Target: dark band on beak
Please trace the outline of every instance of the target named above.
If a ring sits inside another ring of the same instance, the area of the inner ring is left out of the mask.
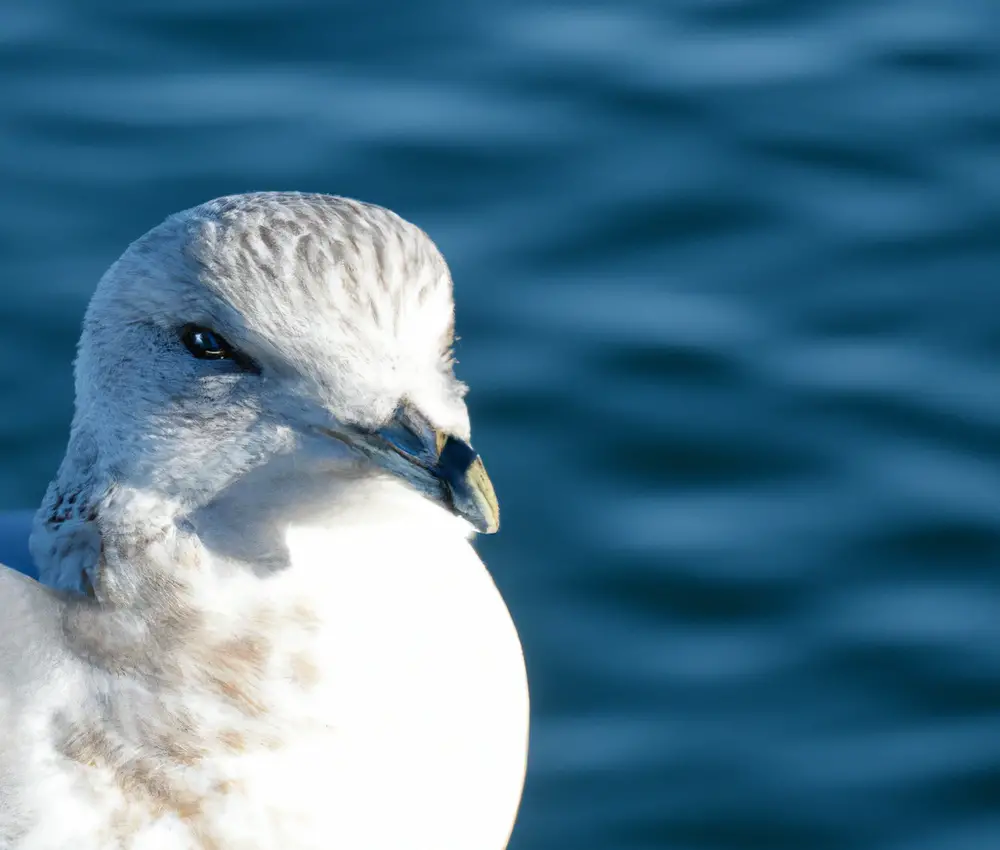
[[[499,527],[499,507],[493,486],[478,453],[467,443],[459,438],[437,430],[409,404],[403,404],[388,424],[376,431],[321,429],[325,433],[360,449],[376,463],[419,484],[421,489],[444,502],[453,513],[464,518],[480,533],[495,533]],[[399,468],[399,458],[410,465],[402,472]]]
[[[435,474],[443,481],[450,493],[453,511],[467,520],[481,533],[495,533],[499,527],[499,508],[494,489],[480,457],[467,443],[452,436],[447,436],[439,456]]]

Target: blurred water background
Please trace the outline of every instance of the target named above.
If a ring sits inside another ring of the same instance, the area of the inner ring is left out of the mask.
[[[474,431],[504,504],[504,531],[481,545],[521,629],[534,687],[534,751],[514,850],[996,850],[1000,845],[1000,164],[1000,7],[995,0],[415,0],[393,4],[340,0],[24,0],[0,5],[0,508],[36,505],[63,449],[72,403],[70,365],[82,312],[98,276],[129,242],[169,213],[227,192],[281,188],[343,193],[390,206],[428,230],[449,258],[458,286],[461,375],[470,383]]]

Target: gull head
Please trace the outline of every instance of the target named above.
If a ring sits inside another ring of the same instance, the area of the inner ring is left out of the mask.
[[[498,505],[481,460],[471,446],[464,385],[454,376],[452,278],[443,257],[425,233],[386,209],[332,196],[260,193],[218,199],[173,216],[134,242],[102,278],[86,315],[76,367],[76,413],[67,456],[36,523],[34,548],[46,550],[46,524],[87,520],[71,510],[74,501],[92,507],[115,488],[127,488],[180,517],[220,504],[245,505],[252,490],[295,510],[324,510],[351,486],[366,482],[416,493],[484,533],[497,530]]]

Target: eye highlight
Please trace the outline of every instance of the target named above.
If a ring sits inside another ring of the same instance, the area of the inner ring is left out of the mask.
[[[233,359],[235,352],[223,337],[210,329],[190,324],[184,327],[181,332],[182,341],[190,353],[198,359],[214,360]]]
[[[197,359],[218,361],[225,360],[234,362],[240,369],[260,375],[260,369],[254,361],[233,347],[218,333],[208,328],[193,324],[186,324],[180,331],[181,340],[189,352]]]

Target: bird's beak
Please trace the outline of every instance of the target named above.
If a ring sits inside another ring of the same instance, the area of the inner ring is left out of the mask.
[[[438,457],[438,461],[432,472],[444,485],[450,498],[452,512],[466,519],[479,533],[492,534],[499,530],[499,505],[492,483],[481,458],[469,444],[451,435],[440,435],[436,442],[440,441],[442,447]]]
[[[453,513],[465,519],[480,533],[494,534],[499,528],[499,506],[493,486],[480,456],[469,444],[457,437],[435,429],[408,404],[399,408],[389,424],[375,432],[350,429],[322,430],[364,452],[370,460],[392,473],[408,480],[419,489],[444,503]]]

